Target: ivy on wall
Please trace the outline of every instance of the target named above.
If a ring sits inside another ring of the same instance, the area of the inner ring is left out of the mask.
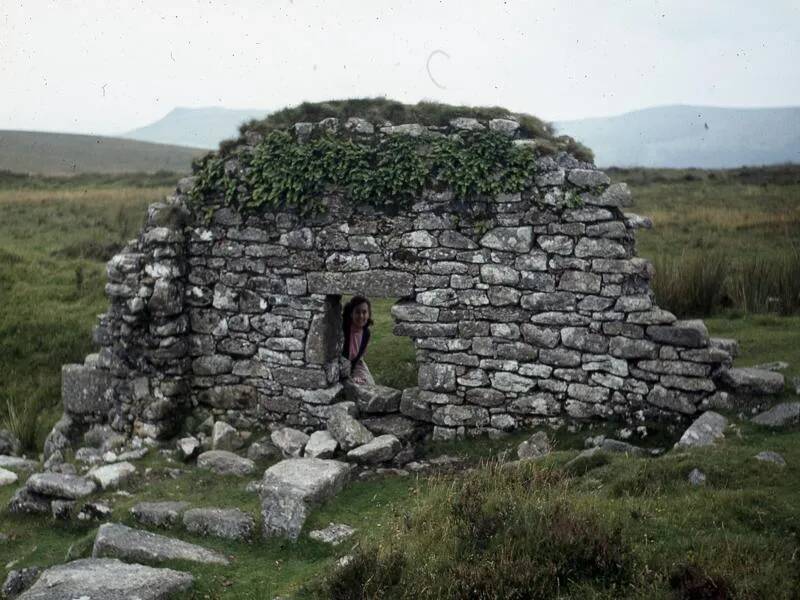
[[[491,131],[464,132],[452,137],[417,137],[398,135],[383,138],[371,137],[365,143],[328,133],[299,144],[289,132],[272,130],[254,147],[242,146],[237,153],[223,157],[210,153],[196,167],[197,182],[191,200],[209,213],[220,206],[231,206],[242,212],[285,208],[294,209],[303,214],[316,214],[325,208],[322,202],[325,191],[334,188],[343,190],[350,201],[372,205],[384,210],[401,210],[409,206],[424,188],[451,189],[459,200],[522,191],[530,182],[537,156],[533,147],[514,145],[506,135]]]

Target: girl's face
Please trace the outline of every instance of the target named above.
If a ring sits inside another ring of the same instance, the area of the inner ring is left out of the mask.
[[[356,328],[361,329],[367,325],[370,317],[370,310],[369,305],[365,302],[364,302],[355,306],[352,311],[352,322]]]

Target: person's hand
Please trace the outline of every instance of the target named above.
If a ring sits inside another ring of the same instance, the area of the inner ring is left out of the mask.
[[[353,382],[357,384],[365,384],[366,382],[366,378],[362,376],[357,376],[353,377]]]

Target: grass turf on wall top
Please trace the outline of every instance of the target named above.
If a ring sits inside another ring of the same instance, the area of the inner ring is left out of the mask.
[[[254,209],[292,207],[304,214],[321,210],[323,193],[332,187],[343,190],[352,202],[400,208],[419,195],[424,187],[452,190],[459,201],[523,191],[529,183],[538,157],[560,151],[570,152],[581,160],[592,161],[591,152],[567,136],[555,137],[550,126],[530,115],[513,114],[502,108],[478,108],[428,103],[408,105],[384,99],[361,99],[301,105],[280,111],[261,121],[253,121],[242,126],[240,139],[221,144],[220,152],[209,154],[194,164],[198,182],[192,194],[194,204],[203,206],[209,215],[218,206],[233,206],[242,211]],[[311,123],[333,117],[341,121],[357,115],[377,125],[412,123],[434,128],[430,136],[393,135],[389,136],[351,134],[337,127],[318,127],[307,137],[292,129],[295,123]],[[456,117],[469,117],[487,121],[497,118],[514,119],[520,126],[512,135],[535,141],[533,145],[515,145],[508,134],[495,131],[453,129],[449,122]]]

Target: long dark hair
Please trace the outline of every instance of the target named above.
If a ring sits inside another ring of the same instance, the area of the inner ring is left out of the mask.
[[[367,322],[366,327],[373,325],[372,314],[372,308],[369,299],[363,296],[356,295],[349,300],[344,307],[343,312],[343,329],[345,333],[349,334],[351,327],[353,310],[360,304],[365,303],[368,305],[370,317]]]

